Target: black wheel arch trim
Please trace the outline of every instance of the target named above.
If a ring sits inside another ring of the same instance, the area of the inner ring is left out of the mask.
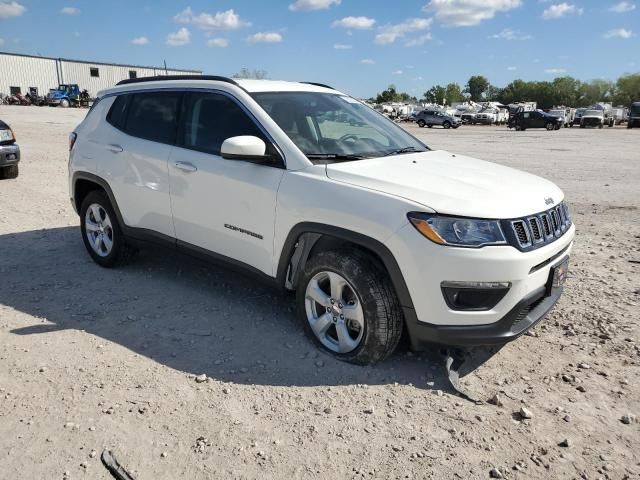
[[[311,222],[303,222],[295,225],[289,232],[282,248],[278,266],[276,279],[279,286],[284,286],[290,261],[296,249],[296,245],[303,234],[318,234],[309,237],[311,244],[305,245],[303,256],[299,260],[297,271],[303,269],[313,245],[325,235],[344,240],[363,247],[375,253],[381,260],[389,275],[399,301],[405,313],[405,317],[408,322],[407,313],[415,319],[414,306],[406,282],[399,266],[391,251],[381,242],[366,235],[342,228],[324,224]]]

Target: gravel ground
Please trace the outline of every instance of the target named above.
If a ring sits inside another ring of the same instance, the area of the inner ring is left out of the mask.
[[[374,367],[357,367],[340,363],[318,352],[304,336],[293,314],[293,299],[225,270],[159,250],[145,250],[134,264],[118,270],[102,270],[91,261],[81,242],[77,217],[69,204],[66,173],[67,135],[86,112],[77,110],[0,106],[0,117],[15,129],[23,154],[19,179],[0,181],[0,462],[3,478],[111,478],[98,459],[106,447],[139,479],[272,478],[585,478],[640,478],[640,393],[639,378],[640,224],[640,131],[622,129],[511,132],[504,127],[463,127],[457,130],[407,128],[433,146],[524,169],[557,182],[566,193],[578,231],[565,294],[552,314],[530,334],[508,345],[463,380],[480,405],[463,399],[448,385],[439,349],[415,355],[402,348],[392,359]]]

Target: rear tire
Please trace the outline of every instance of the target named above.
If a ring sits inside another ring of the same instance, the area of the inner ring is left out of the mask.
[[[111,268],[128,263],[136,253],[136,249],[127,243],[116,215],[107,195],[102,191],[96,190],[90,192],[83,200],[80,211],[80,220],[82,239],[89,254],[96,263],[102,267]]]
[[[449,121],[445,121],[442,125],[444,129],[449,129],[451,127],[451,123]]]
[[[0,170],[0,178],[5,179],[15,179],[18,177],[19,173],[19,169],[18,165],[13,165],[11,166],[5,167],[1,169]]]
[[[553,123],[551,122],[547,122],[549,123],[546,123],[545,127],[547,131],[551,131],[555,129],[555,127]]]
[[[397,297],[386,272],[373,261],[369,255],[354,249],[341,249],[322,252],[311,258],[306,264],[297,287],[297,312],[307,334],[318,347],[340,360],[361,365],[371,364],[383,360],[393,353],[399,342],[403,328],[403,316]]]
[[[424,128],[426,124],[424,120],[420,119],[422,120],[418,120],[417,124],[420,128]]]

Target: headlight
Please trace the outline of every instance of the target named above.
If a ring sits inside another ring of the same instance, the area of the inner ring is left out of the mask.
[[[466,218],[460,218],[412,212],[408,214],[409,220],[418,231],[430,240],[437,244],[464,247],[479,247],[487,245],[502,245],[507,244],[506,239],[501,229],[499,220],[490,220]]]

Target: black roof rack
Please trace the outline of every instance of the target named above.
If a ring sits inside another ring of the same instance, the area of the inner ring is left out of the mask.
[[[325,84],[314,82],[299,82],[302,83],[317,86],[330,89],[333,90],[335,90],[336,89],[332,87]]]
[[[119,82],[115,85],[123,85],[147,82],[156,81],[192,80],[219,81],[238,85],[236,81],[228,77],[207,75],[160,75],[158,76],[152,76],[129,79],[126,79]]]

